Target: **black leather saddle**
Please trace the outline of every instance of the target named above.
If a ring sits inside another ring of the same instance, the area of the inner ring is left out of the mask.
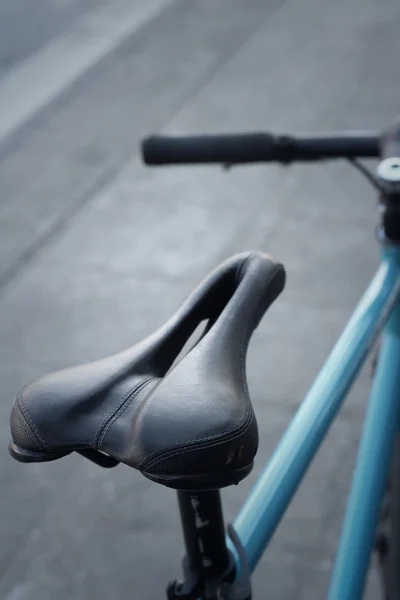
[[[127,350],[102,360],[52,373],[26,386],[15,399],[11,417],[12,441],[9,446],[12,457],[21,462],[35,462],[56,460],[74,451],[104,466],[113,466],[121,462],[137,469],[150,479],[176,489],[187,490],[214,489],[237,483],[251,471],[258,444],[258,430],[247,387],[245,365],[248,343],[263,314],[283,289],[285,281],[284,267],[263,252],[240,253],[225,261],[203,281],[165,325],[148,337]],[[193,332],[202,321],[207,322],[203,335],[181,360],[173,364]]]

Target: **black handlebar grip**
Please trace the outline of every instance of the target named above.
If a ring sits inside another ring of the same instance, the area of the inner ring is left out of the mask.
[[[249,134],[214,135],[185,136],[183,137],[155,136],[146,137],[142,143],[142,156],[145,163],[149,165],[218,163],[230,164],[241,163],[252,163],[278,159],[274,151],[277,145],[275,136],[263,133],[251,133]]]

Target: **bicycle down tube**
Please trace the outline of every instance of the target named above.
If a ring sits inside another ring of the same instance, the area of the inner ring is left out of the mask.
[[[353,481],[330,587],[329,600],[354,600],[362,597],[368,565],[390,462],[400,422],[400,302],[398,298],[383,331],[378,363],[372,387],[361,439]],[[399,260],[399,249],[387,250]]]
[[[332,582],[329,600],[359,600],[361,595],[391,451],[400,418],[400,382],[397,377],[400,367],[400,247],[393,246],[382,249],[382,263],[318,376],[234,522],[234,526],[246,553],[250,570],[253,571],[334,419],[378,334],[384,329],[382,353],[372,392],[346,517]]]

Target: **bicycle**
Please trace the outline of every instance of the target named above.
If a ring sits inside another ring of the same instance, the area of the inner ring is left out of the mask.
[[[163,327],[131,348],[98,362],[58,371],[29,384],[17,396],[12,409],[10,454],[20,462],[54,461],[75,451],[105,468],[113,467],[121,462],[135,468],[152,481],[177,490],[185,547],[182,580],[170,583],[167,588],[168,600],[250,600],[252,574],[364,361],[380,335],[380,347],[349,498],[328,595],[329,600],[361,599],[371,552],[375,549],[380,558],[384,598],[400,599],[400,444],[399,439],[400,395],[400,124],[381,134],[374,133],[325,136],[299,136],[254,134],[184,137],[151,136],[143,141],[142,152],[146,165],[216,163],[230,166],[258,162],[276,162],[288,165],[295,161],[309,162],[345,158],[358,168],[379,191],[379,221],[377,236],[382,248],[382,263],[327,360],[233,524],[225,532],[219,489],[240,482],[251,471],[258,444],[257,424],[248,393],[245,366],[246,351],[253,332],[267,309],[285,288],[285,267],[261,251],[235,255],[214,270]],[[175,360],[199,323],[207,323],[202,335],[182,359]],[[379,158],[376,177],[357,160],[361,158]]]

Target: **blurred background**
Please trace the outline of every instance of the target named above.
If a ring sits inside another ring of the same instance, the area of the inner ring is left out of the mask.
[[[394,0],[100,0],[0,0],[0,416],[0,599],[5,600],[92,600],[164,598],[167,580],[179,576],[183,547],[174,492],[152,483],[125,465],[108,472],[76,455],[43,465],[20,465],[8,457],[9,417],[13,397],[26,382],[51,370],[100,358],[131,345],[163,323],[208,271],[234,252],[261,247],[286,264],[288,286],[263,320],[253,339],[248,356],[249,386],[260,428],[260,447],[254,471],[240,486],[223,491],[226,520],[232,520],[374,272],[380,255],[373,231],[377,221],[375,192],[359,174],[345,165],[238,168],[226,173],[216,167],[145,169],[137,152],[141,136],[155,132],[182,133],[265,130],[302,132],[351,129],[378,129],[387,126],[399,110],[400,3]],[[257,570],[254,580],[254,598],[321,599],[325,594],[344,509],[368,391],[369,373],[366,367],[346,403]]]

